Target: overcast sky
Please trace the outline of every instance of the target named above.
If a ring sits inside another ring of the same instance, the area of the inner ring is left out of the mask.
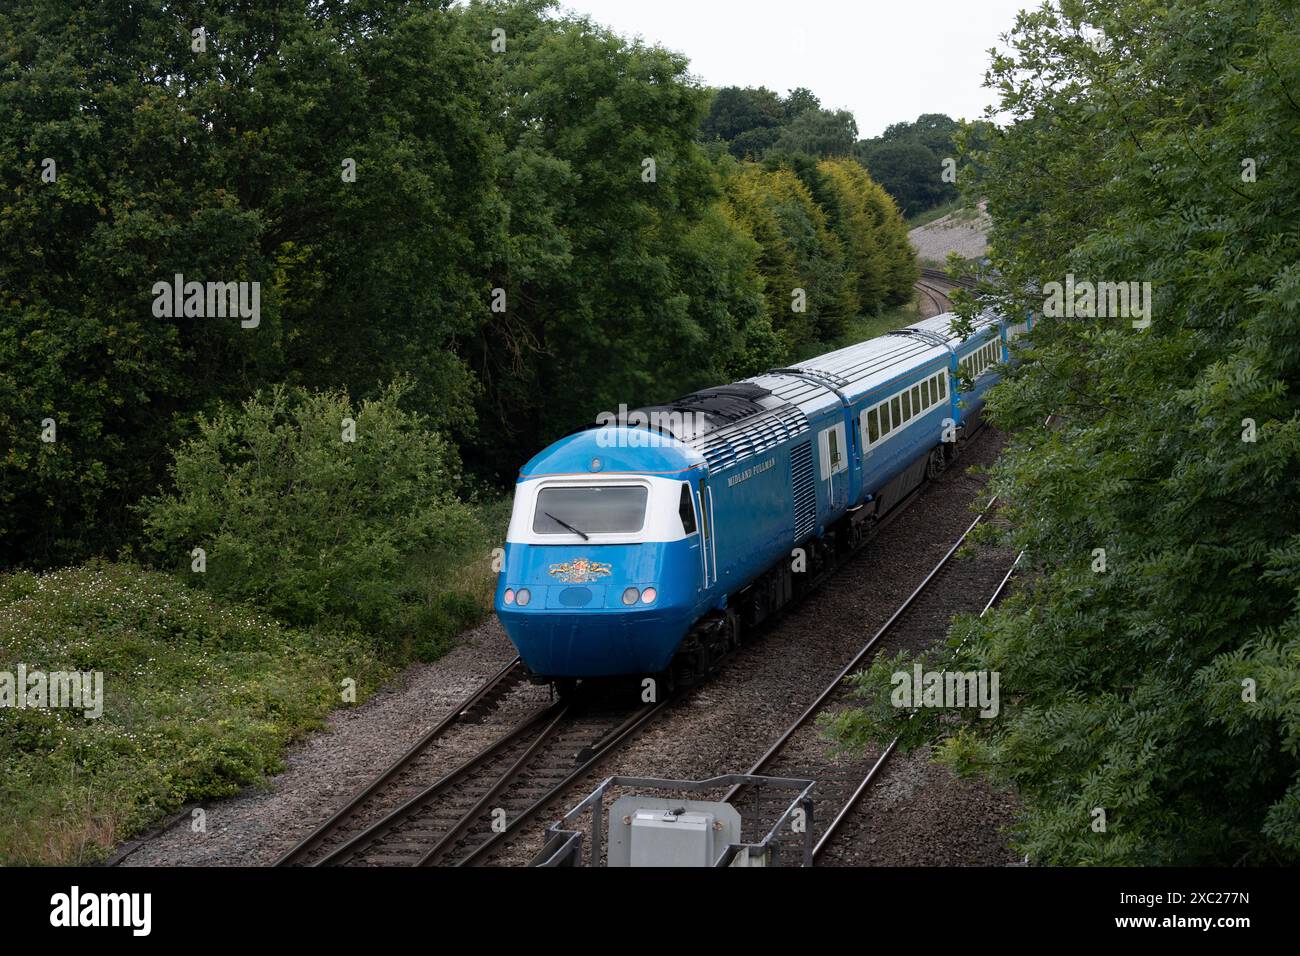
[[[957,118],[976,119],[993,97],[982,85],[990,47],[1000,44],[997,37],[1010,29],[1018,9],[1036,7],[1040,0],[560,0],[563,6],[627,36],[636,36],[688,55],[694,73],[709,86],[765,86],[782,94],[798,85],[810,88],[826,107],[853,111],[862,137],[876,136],[891,122],[914,119],[923,112],[942,112]]]

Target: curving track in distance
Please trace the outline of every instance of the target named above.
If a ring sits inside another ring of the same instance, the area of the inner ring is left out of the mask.
[[[964,288],[973,291],[978,287],[976,282],[968,278],[954,280],[946,272],[936,269],[926,268],[921,270],[921,276],[914,285],[920,296],[929,302],[928,309],[924,301],[919,304],[924,317],[929,317],[954,310],[949,294],[955,289]]]

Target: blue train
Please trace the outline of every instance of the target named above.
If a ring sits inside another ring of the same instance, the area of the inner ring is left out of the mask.
[[[1030,327],[1032,316],[1016,326],[986,312],[965,342],[950,332],[951,315],[942,315],[808,361],[730,385],[702,390],[666,405],[612,415],[549,446],[520,471],[494,607],[506,631],[534,677],[570,686],[578,679],[623,675],[664,675],[671,682],[688,682],[713,669],[740,641],[742,635],[811,586],[833,565],[836,555],[861,543],[879,517],[945,464],[975,425],[1010,340]],[[972,391],[957,392],[959,365],[975,383]]]

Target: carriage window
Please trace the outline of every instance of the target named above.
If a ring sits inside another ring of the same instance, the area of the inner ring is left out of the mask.
[[[912,411],[910,397],[910,393],[906,391],[902,393],[902,420],[905,422],[912,417]]]
[[[892,429],[892,422],[890,412],[890,404],[887,402],[880,406],[881,426],[881,432],[882,436],[887,435]]]
[[[946,399],[946,375],[941,375],[938,379],[939,395],[940,399]]]
[[[880,434],[878,415],[879,409],[872,409],[867,415],[869,443],[873,444],[879,440]]]
[[[592,485],[580,487],[545,487],[538,493],[532,530],[538,534],[621,533],[640,531],[644,524],[648,491],[647,487],[632,485]]]
[[[901,399],[896,396],[891,399],[890,404],[892,412],[892,416],[893,426],[896,428],[900,426],[902,422],[901,405]]]
[[[920,386],[913,386],[911,390],[912,404],[914,414],[919,414],[922,407],[921,403]]]
[[[693,534],[697,531],[690,484],[684,482],[681,487],[681,495],[679,503],[679,515],[686,535]]]

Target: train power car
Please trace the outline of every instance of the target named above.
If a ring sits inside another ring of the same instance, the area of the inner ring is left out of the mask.
[[[1012,335],[1024,330],[986,312],[965,341],[952,334],[948,314],[807,361],[583,429],[556,442],[529,461],[519,474],[494,608],[533,677],[571,687],[577,680],[618,675],[664,675],[671,682],[688,682],[711,670],[757,624],[816,582],[840,554],[862,541],[876,520],[952,458],[959,438],[972,432]],[[975,381],[973,389],[958,393],[959,368]]]

